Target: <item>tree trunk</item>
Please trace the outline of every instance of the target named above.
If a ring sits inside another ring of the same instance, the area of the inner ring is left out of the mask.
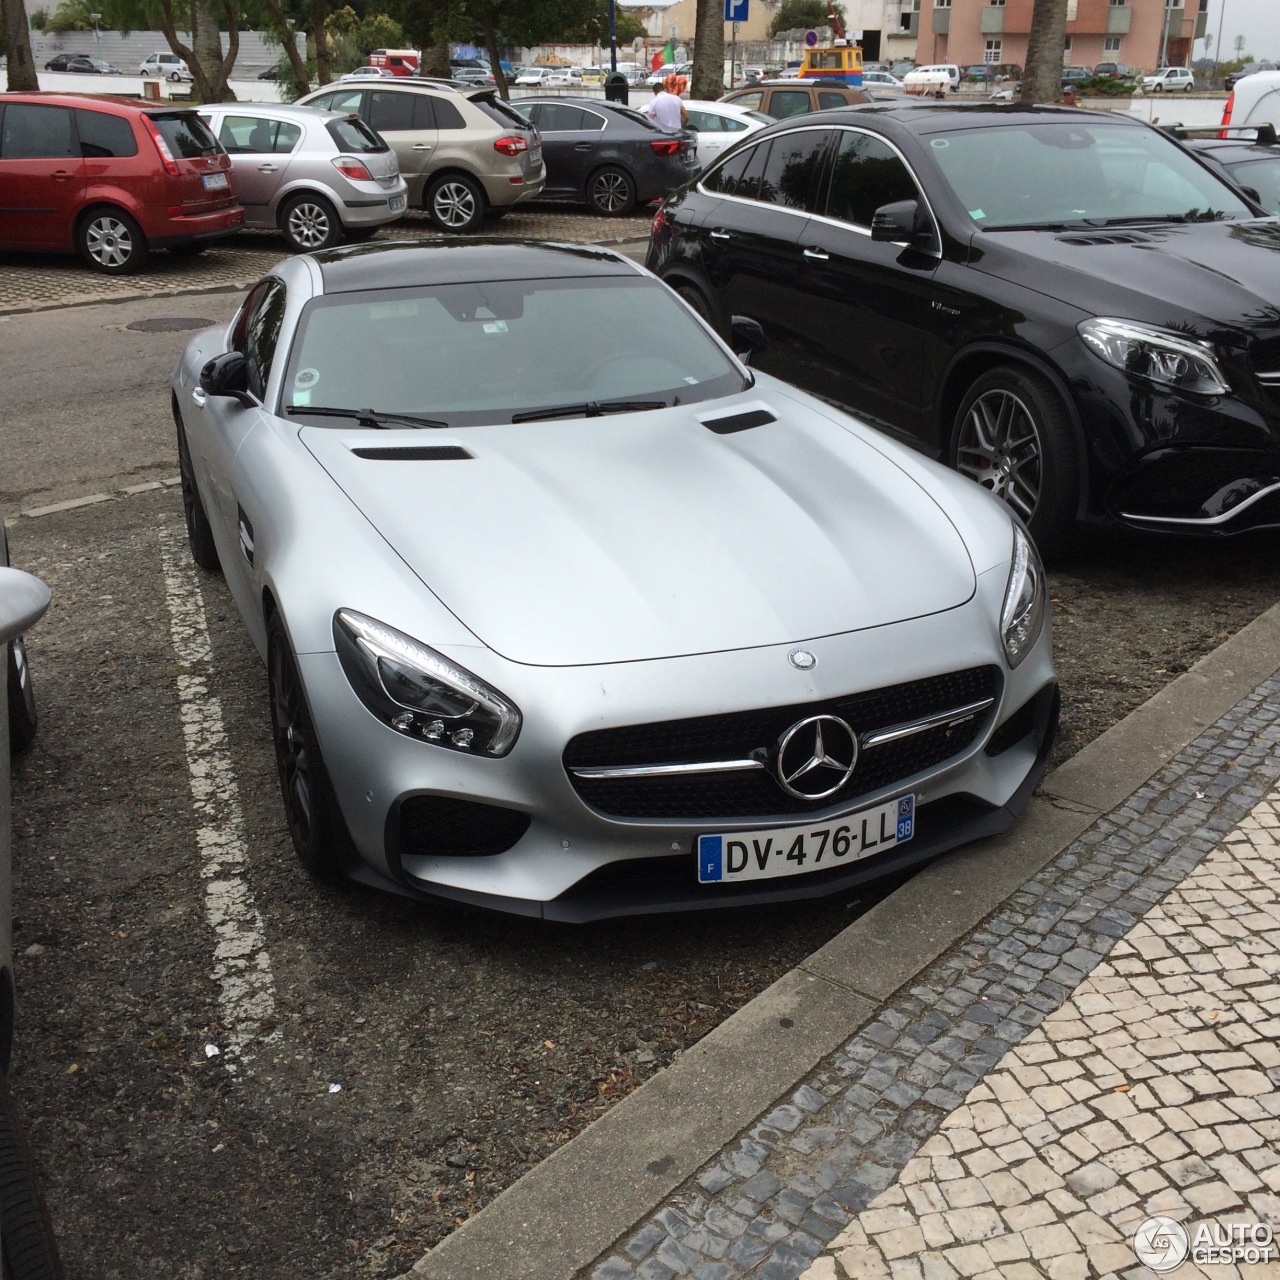
[[[450,78],[450,48],[448,40],[438,40],[424,47],[422,62],[423,74],[430,77],[445,78]]]
[[[28,19],[23,0],[0,0],[0,12],[7,41],[7,86],[10,91],[35,91],[39,88],[37,75],[33,59]]]
[[[1021,101],[1033,103],[1058,103],[1062,97],[1062,73],[1068,0],[1035,0],[1026,62],[1022,84]]]
[[[312,11],[312,32],[315,48],[318,85],[328,84],[331,80],[330,60],[325,22],[327,11],[325,0],[313,0]]]
[[[690,97],[701,100],[717,100],[724,91],[724,0],[697,0],[695,45],[694,49],[692,83],[690,87]]]
[[[266,6],[281,36],[284,49],[294,78],[296,93],[299,97],[308,92],[310,87],[305,64],[297,49],[297,43],[292,29],[289,25],[278,0],[265,0]]]
[[[491,10],[486,10],[484,18],[484,35],[491,68],[495,78],[498,93],[505,100],[509,100],[509,91],[501,63],[497,42],[495,28]]]

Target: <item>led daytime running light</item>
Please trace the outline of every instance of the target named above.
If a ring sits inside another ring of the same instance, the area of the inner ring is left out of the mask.
[[[1209,344],[1164,330],[1114,318],[1091,318],[1079,323],[1078,330],[1080,337],[1094,354],[1122,371],[1180,391],[1211,395],[1227,394],[1230,388]]]

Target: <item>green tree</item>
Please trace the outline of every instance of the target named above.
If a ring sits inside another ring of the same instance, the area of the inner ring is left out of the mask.
[[[772,38],[789,30],[818,28],[831,25],[826,0],[783,0],[782,5],[771,22],[768,35]],[[836,5],[835,9],[842,26],[845,22],[845,14],[842,5]]]
[[[92,30],[94,25],[90,16],[91,8],[89,0],[63,0],[47,23],[46,29],[51,32],[83,31]]]
[[[1062,99],[1062,73],[1068,0],[1035,0],[1022,86],[1022,101],[1034,103],[1056,103]]]
[[[582,24],[568,28],[559,37],[568,43],[593,43],[606,49],[610,46],[609,13],[608,0],[596,0],[594,11]],[[634,15],[615,5],[615,35],[618,45],[629,44],[636,39],[646,36],[646,28]]]

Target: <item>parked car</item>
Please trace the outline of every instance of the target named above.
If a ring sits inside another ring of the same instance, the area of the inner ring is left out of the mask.
[[[650,87],[656,84],[663,84],[669,75],[683,76],[687,82],[692,82],[693,66],[692,60],[680,63],[664,64],[649,74],[645,83]]]
[[[45,614],[51,595],[42,581],[10,566],[7,542],[0,526],[0,645],[5,655],[7,680],[0,682],[0,1161],[4,1168],[3,1231],[0,1237],[0,1261],[5,1277],[65,1280],[50,1219],[39,1185],[34,1158],[7,1081],[16,1028],[17,998],[13,941],[12,817],[10,784],[11,757],[31,746],[37,731],[36,704],[22,636]]]
[[[961,81],[961,75],[959,66],[955,64],[927,64],[915,68],[912,74],[923,73],[944,73],[947,77],[952,92],[958,92]]]
[[[726,333],[734,314],[757,320],[770,338],[760,366],[841,404],[976,480],[1014,507],[1046,555],[1070,545],[1077,521],[1177,532],[1232,533],[1280,521],[1280,317],[1280,242],[1274,223],[1169,137],[1124,115],[1053,107],[880,106],[788,122],[753,135],[667,201],[656,218],[647,263]]]
[[[355,80],[378,79],[396,79],[396,73],[385,67],[376,67],[367,65],[355,68],[339,77],[339,82],[345,82]]]
[[[469,68],[463,67],[453,69],[452,78],[459,83],[469,86],[479,86],[496,84],[496,78],[490,69],[485,67]]]
[[[261,81],[279,81],[279,70],[278,66],[271,66],[258,73],[257,79]]]
[[[1096,65],[1093,71],[1094,78],[1126,79],[1133,79],[1132,69],[1126,64],[1114,62],[1104,62]]]
[[[634,109],[608,101],[564,97],[515,99],[510,105],[537,128],[546,165],[545,198],[584,202],[592,212],[602,216],[625,216],[639,203],[646,204],[668,194],[697,170],[696,136],[687,130],[673,135],[656,126]]]
[[[552,76],[557,69],[546,67],[530,67],[520,72],[514,82],[516,86],[525,87],[540,87],[550,85]]]
[[[1234,89],[1241,80],[1258,72],[1277,70],[1277,63],[1265,60],[1247,63],[1237,70],[1227,73],[1224,77],[1224,88],[1229,91]]]
[[[868,71],[864,70],[862,80],[864,88],[876,90],[903,90],[904,82],[887,71]]]
[[[866,90],[842,85],[826,84],[819,81],[782,79],[770,81],[732,91],[722,96],[719,101],[762,113],[776,121],[794,116],[872,102],[872,97]]]
[[[1229,136],[1222,137],[1218,128],[1201,132],[1209,136],[1198,136],[1180,128],[1175,129],[1175,135],[1251,199],[1274,215],[1280,215],[1280,147],[1275,126],[1265,123],[1256,129],[1231,130]],[[1246,133],[1256,133],[1255,137],[1246,137]]]
[[[685,102],[688,118],[687,128],[696,132],[697,164],[703,167],[729,147],[749,133],[773,123],[771,117],[731,103],[690,100]]]
[[[390,146],[357,117],[295,105],[234,103],[203,106],[199,111],[231,158],[231,180],[234,191],[245,208],[246,225],[280,229],[292,249],[301,252],[331,247],[342,240],[365,240],[381,227],[399,220],[406,211],[407,187]]]
[[[1091,78],[1093,74],[1092,68],[1086,65],[1064,66],[1061,75],[1061,82],[1064,88],[1073,85],[1077,86],[1082,82]]]
[[[499,213],[539,195],[547,179],[539,139],[525,119],[489,91],[458,92],[403,78],[370,85],[329,86],[301,97],[298,104],[358,115],[391,145],[408,186],[408,205],[425,209],[439,230],[463,232],[475,228],[492,210]]]
[[[985,64],[975,64],[964,68],[963,79],[984,82],[990,78],[990,68]]]
[[[152,75],[162,76],[173,82],[192,81],[193,77],[185,61],[177,55],[170,52],[154,52],[139,64],[139,74],[145,77]]]
[[[1184,91],[1189,92],[1195,88],[1193,72],[1183,67],[1164,67],[1152,74],[1143,77],[1142,86],[1146,92]]]
[[[120,74],[119,69],[103,59],[86,55],[70,54],[63,53],[57,55],[45,64],[44,70],[67,73],[110,74]]]
[[[150,106],[135,100],[63,94],[14,92],[0,96],[0,187],[6,191],[8,208],[0,208],[0,244],[7,249],[78,252],[92,268],[112,275],[139,271],[154,248],[190,251],[239,230],[246,216],[229,185],[230,159],[195,111],[170,104]]]
[[[1235,84],[1226,102],[1221,122],[1222,126],[1258,126],[1267,122],[1280,129],[1280,71],[1261,71]]]
[[[287,825],[303,868],[413,895],[562,920],[800,900],[847,890],[1011,825],[1044,770],[1058,707],[1044,577],[1030,539],[989,495],[815,398],[747,368],[681,300],[625,257],[602,247],[492,242],[347,247],[283,261],[251,291],[231,325],[203,331],[180,357],[171,388],[193,559],[207,570],[219,565],[267,671],[272,732]]]

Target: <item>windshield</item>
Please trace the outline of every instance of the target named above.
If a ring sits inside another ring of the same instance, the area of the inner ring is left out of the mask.
[[[455,426],[506,423],[560,407],[576,409],[564,416],[593,416],[615,402],[645,402],[647,408],[692,403],[732,394],[750,384],[740,369],[667,287],[640,277],[598,277],[469,283],[336,294],[313,299],[303,311],[284,385],[281,413],[306,420],[308,408],[372,409],[380,413],[423,416]],[[351,430],[353,421],[317,414],[311,422]]]
[[[1202,220],[1252,217],[1248,207],[1226,186],[1174,142],[1156,130],[1078,119],[1067,122],[1019,123],[942,132],[928,137],[931,155],[975,222],[985,230],[1083,225],[1105,225],[1152,220]]]
[[[1231,176],[1239,183],[1250,188],[1258,194],[1259,202],[1271,213],[1280,215],[1280,155],[1230,165]]]

